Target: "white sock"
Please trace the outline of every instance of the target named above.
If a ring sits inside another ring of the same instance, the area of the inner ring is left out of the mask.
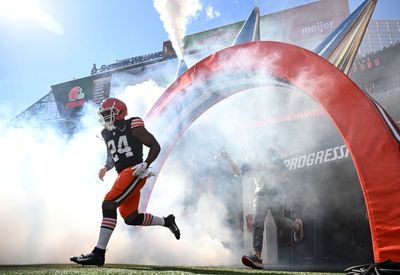
[[[153,217],[152,221],[150,225],[155,225],[164,226],[164,218],[156,216],[153,216]]]
[[[161,217],[155,216],[151,214],[147,213],[143,213],[144,217],[142,225],[145,226],[152,226],[156,225],[163,226],[164,224],[164,219]]]
[[[107,245],[110,239],[117,222],[117,220],[113,218],[103,218],[100,230],[98,241],[96,247],[106,250]]]

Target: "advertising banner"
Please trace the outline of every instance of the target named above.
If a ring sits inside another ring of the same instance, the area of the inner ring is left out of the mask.
[[[279,41],[297,45],[305,48],[312,49],[342,22],[349,14],[349,8],[347,0],[336,0],[334,1],[319,1],[279,12],[264,15],[260,17],[260,39],[266,41]],[[229,25],[186,36],[184,40],[185,52],[200,51],[212,52],[232,45],[233,42],[243,25],[244,21],[240,21]]]

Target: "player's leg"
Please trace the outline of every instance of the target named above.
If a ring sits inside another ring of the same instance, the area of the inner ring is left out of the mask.
[[[171,214],[166,217],[159,217],[149,213],[138,213],[138,207],[140,199],[140,190],[144,185],[147,179],[145,178],[141,180],[136,188],[121,202],[119,209],[121,216],[123,217],[126,224],[134,226],[163,226],[169,228],[176,238],[176,239],[180,239],[180,231],[178,227],[175,222],[175,217]]]
[[[100,266],[104,265],[106,248],[117,222],[117,214],[116,210],[119,205],[113,201],[104,200],[102,204],[103,217],[100,229],[98,241],[96,246],[91,253],[83,254],[80,256],[71,257],[70,260],[79,264],[86,265],[95,265]]]
[[[131,214],[127,215],[124,219],[125,223],[129,225],[136,226],[164,226],[165,223],[164,218],[160,217],[147,213],[138,213],[138,210],[134,210]]]
[[[304,237],[303,225],[302,220],[298,218],[294,220],[284,217],[281,215],[279,215],[279,210],[277,209],[271,209],[271,213],[278,228],[286,229],[290,229],[293,231],[294,241],[297,242],[301,242]]]
[[[104,257],[107,245],[116,226],[117,222],[117,213],[116,208],[117,210],[118,205],[116,202],[107,200],[103,202],[102,207],[103,217],[101,225],[97,244],[93,252],[96,252]]]
[[[117,222],[117,214],[116,210],[119,206],[121,201],[130,194],[131,190],[135,188],[139,183],[140,179],[132,176],[131,168],[128,168],[119,173],[118,176],[111,189],[106,195],[102,205],[103,217],[100,229],[98,241],[96,246],[91,253],[80,255],[82,256],[71,257],[70,260],[79,264],[86,265],[96,265],[101,266],[104,264],[106,247],[110,239]]]
[[[243,264],[252,268],[261,269],[263,268],[263,265],[261,255],[263,242],[264,226],[265,220],[268,210],[266,198],[263,196],[259,196],[255,195],[253,203],[253,246],[254,252],[247,255],[242,256],[242,262]]]
[[[265,219],[267,215],[268,211],[267,198],[263,196],[257,196],[257,194],[254,198],[253,207],[253,216],[254,214],[253,223],[253,248],[255,252],[256,255],[260,258],[261,258],[262,247],[263,243],[264,227],[265,223]]]
[[[301,219],[297,218],[293,221],[297,224],[297,228],[293,231],[294,240],[295,242],[299,242],[303,240],[304,236],[303,223]]]

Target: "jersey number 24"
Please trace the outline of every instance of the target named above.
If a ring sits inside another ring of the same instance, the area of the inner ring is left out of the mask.
[[[107,144],[114,161],[115,162],[119,160],[119,155],[121,155],[125,154],[125,157],[129,157],[133,156],[133,153],[130,146],[129,146],[126,135],[123,135],[119,137],[118,141],[118,145],[115,144],[114,140],[109,140]]]

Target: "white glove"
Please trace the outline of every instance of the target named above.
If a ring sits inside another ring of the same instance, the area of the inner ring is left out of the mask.
[[[143,177],[146,173],[145,173],[147,169],[147,163],[145,162],[141,162],[143,163],[140,163],[136,165],[132,168],[132,173],[133,171],[132,175],[135,176],[139,177],[139,178]]]

